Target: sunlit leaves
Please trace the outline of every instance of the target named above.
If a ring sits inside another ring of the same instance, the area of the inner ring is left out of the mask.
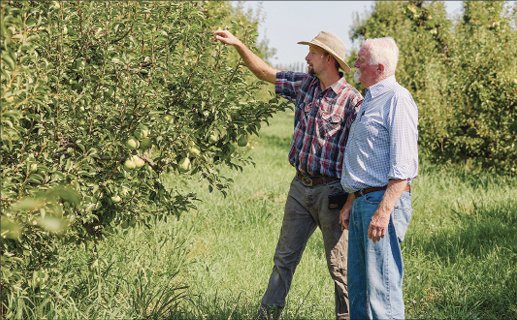
[[[187,190],[180,184],[183,178],[205,179],[211,187],[225,193],[231,181],[218,174],[220,165],[238,169],[251,161],[233,146],[243,134],[257,134],[262,122],[274,113],[285,109],[285,104],[259,102],[254,94],[264,83],[251,81],[251,75],[238,59],[234,50],[214,41],[212,31],[226,25],[259,54],[265,54],[264,48],[256,48],[256,17],[234,10],[228,2],[15,2],[3,1],[1,28],[1,95],[2,235],[6,240],[1,243],[10,264],[2,269],[17,272],[42,268],[53,260],[57,234],[66,241],[84,242],[107,235],[113,227],[143,225],[155,218],[164,219],[193,207],[197,199],[194,190]],[[126,142],[133,135],[139,140],[136,148],[128,146]],[[138,159],[134,168],[123,167],[127,159]],[[31,254],[26,253],[29,242],[36,245]],[[19,267],[15,255],[23,258],[23,269]],[[220,132],[217,139],[209,139],[213,132]],[[171,176],[174,183],[164,184]],[[187,158],[189,166],[181,168]]]
[[[429,158],[439,162],[463,163],[475,167],[506,174],[517,174],[517,152],[515,140],[517,133],[517,65],[514,58],[517,54],[517,39],[515,31],[515,11],[500,1],[464,1],[464,12],[460,20],[453,24],[447,16],[442,2],[377,2],[371,15],[362,21],[357,21],[353,31],[353,37],[358,39],[391,36],[398,42],[401,52],[395,78],[410,91],[419,108],[419,135],[420,151]]]

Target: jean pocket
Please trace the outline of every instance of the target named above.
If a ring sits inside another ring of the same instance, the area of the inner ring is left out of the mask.
[[[373,205],[379,205],[381,202],[384,195],[384,192],[382,191],[375,191],[366,194],[363,196],[366,203]]]
[[[393,220],[396,232],[399,242],[403,241],[412,216],[411,197],[410,192],[405,192],[399,200],[398,200],[394,209],[394,213]]]

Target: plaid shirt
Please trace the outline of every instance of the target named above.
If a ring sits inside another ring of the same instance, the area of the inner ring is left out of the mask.
[[[350,127],[358,112],[363,95],[347,82],[341,74],[341,79],[323,91],[318,78],[305,73],[279,71],[276,77],[275,91],[283,97],[295,103],[294,135],[289,153],[289,162],[298,170],[314,176],[322,175],[339,178],[341,177],[343,157]]]

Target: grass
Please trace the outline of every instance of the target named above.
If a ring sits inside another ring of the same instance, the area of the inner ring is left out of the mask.
[[[260,139],[251,140],[251,144],[255,148],[249,152],[256,161],[256,167],[248,166],[242,172],[227,172],[235,182],[226,200],[218,193],[208,194],[206,185],[198,185],[197,195],[205,201],[199,204],[198,209],[183,216],[184,221],[192,219],[197,235],[191,249],[191,256],[195,261],[188,273],[189,294],[193,297],[194,306],[186,306],[188,313],[196,314],[195,318],[226,319],[230,317],[247,319],[255,317],[262,295],[265,291],[272,267],[272,260],[281,225],[283,210],[289,186],[295,171],[287,162],[287,153],[292,135],[293,116],[289,114],[280,114],[273,119],[273,126],[262,129]],[[302,317],[321,318],[333,310],[333,289],[326,265],[321,237],[319,230],[311,239],[302,262],[297,271],[288,300],[287,314],[291,314],[293,319]],[[196,188],[196,182],[189,187]],[[308,285],[311,291],[306,291]],[[306,304],[300,304],[305,300]]]
[[[517,318],[517,244],[517,219],[515,215],[517,207],[517,184],[515,178],[499,177],[483,173],[472,173],[467,170],[424,165],[420,171],[420,177],[415,181],[414,214],[406,240],[403,245],[406,269],[405,289],[408,313],[412,317],[420,316],[453,319],[466,319],[481,318],[486,319]]]
[[[517,318],[517,219],[514,214],[517,210],[517,180],[449,165],[431,165],[422,159],[419,176],[413,183],[413,218],[402,246],[406,270],[404,285],[407,318],[484,319]],[[235,182],[227,200],[217,194],[207,194],[206,186],[193,184],[203,201],[196,210],[184,215],[183,219],[193,221],[195,237],[190,254],[195,261],[186,278],[193,304],[184,308],[195,318],[228,319],[254,317],[271,272],[273,255],[280,229],[284,202],[294,171],[287,161],[293,122],[292,114],[278,114],[273,120],[272,126],[262,129],[260,138],[253,141],[254,149],[249,152],[257,163],[256,168],[248,167],[242,172],[227,172]],[[325,263],[321,234],[318,230],[311,238],[294,278],[284,315],[285,319],[333,319],[333,287]]]
[[[201,200],[197,209],[183,214],[180,219],[153,222],[150,229],[143,227],[127,230],[118,230],[117,234],[97,244],[97,256],[81,247],[62,247],[60,270],[44,288],[33,293],[30,302],[13,295],[10,299],[11,313],[5,313],[5,318],[18,319],[22,309],[32,318],[45,319],[77,318],[94,319],[254,319],[273,265],[272,260],[281,225],[284,204],[294,172],[287,159],[293,127],[293,114],[288,112],[276,115],[270,126],[261,129],[260,138],[252,137],[250,147],[240,149],[255,160],[256,166],[246,166],[242,172],[223,169],[223,174],[234,180],[226,200],[219,192],[208,193],[208,184],[195,179],[179,184],[175,176],[166,177],[170,186],[195,191]],[[413,218],[402,246],[405,266],[404,292],[407,318],[462,319],[517,319],[517,179],[446,165],[431,165],[422,159],[418,178],[413,183]],[[326,266],[321,233],[318,229],[311,238],[295,275],[282,319],[334,319],[333,285]]]

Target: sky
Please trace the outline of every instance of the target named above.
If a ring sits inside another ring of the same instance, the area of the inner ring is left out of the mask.
[[[243,5],[245,9],[251,8],[255,11],[260,4],[264,20],[259,27],[259,41],[265,38],[269,40],[268,47],[276,49],[276,55],[268,61],[274,65],[287,65],[298,62],[303,62],[308,50],[308,46],[296,44],[300,41],[310,41],[322,30],[332,32],[343,40],[348,50],[359,47],[358,41],[352,43],[349,38],[349,33],[356,14],[363,15],[367,10],[371,11],[374,1],[258,1],[245,1]],[[445,1],[448,13],[453,16],[462,12],[462,1]],[[237,5],[236,1],[231,4]]]

